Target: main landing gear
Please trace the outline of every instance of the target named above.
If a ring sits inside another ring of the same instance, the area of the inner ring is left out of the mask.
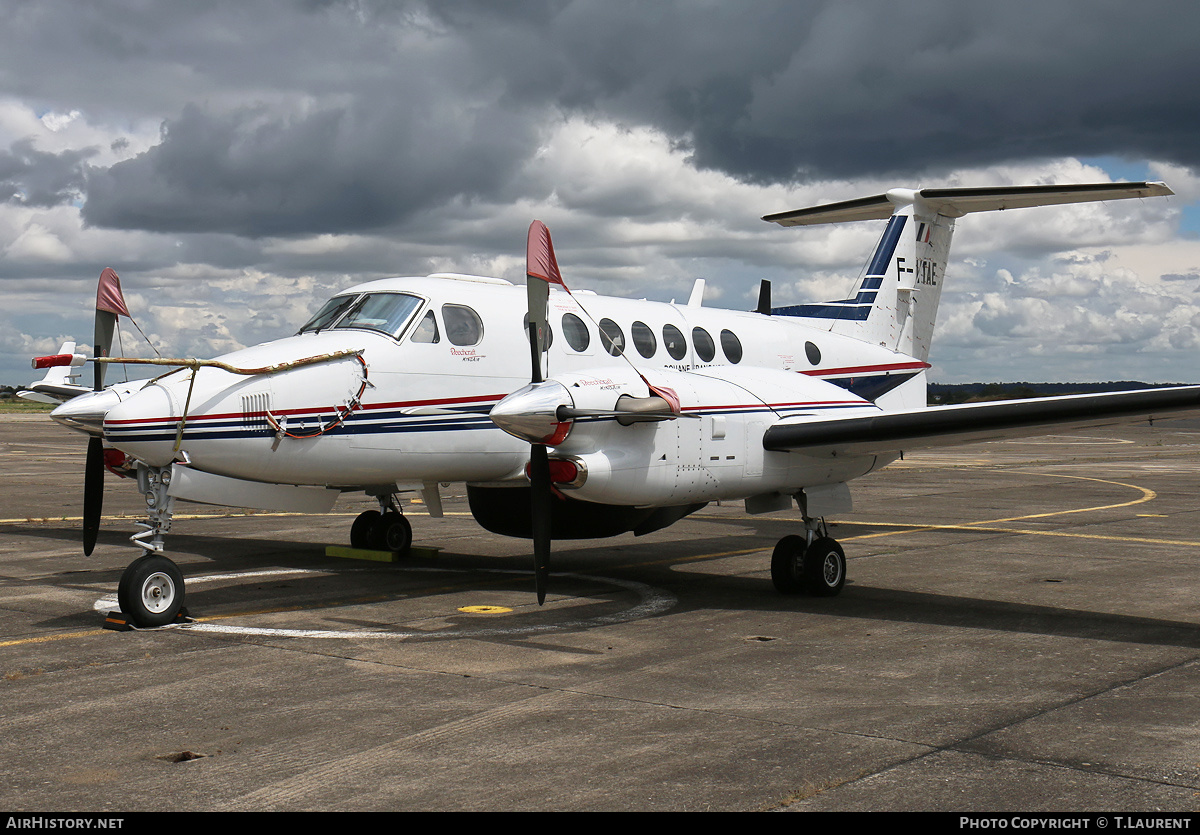
[[[817,520],[805,518],[806,534],[785,536],[777,543],[772,556],[772,581],[778,592],[790,595],[804,593],[819,597],[834,597],[842,591],[846,576],[846,559],[843,550],[836,540],[829,537],[827,530],[819,531]]]
[[[396,505],[394,494],[377,495],[381,510],[369,510],[362,513],[356,518],[351,527],[350,535],[351,547],[360,549],[389,551],[405,557],[410,553],[412,541],[412,526]]]

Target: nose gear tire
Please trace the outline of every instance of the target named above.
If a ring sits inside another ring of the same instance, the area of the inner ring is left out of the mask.
[[[173,622],[183,606],[185,591],[183,575],[172,561],[160,555],[149,554],[131,563],[123,572],[118,588],[118,602],[121,610],[139,627],[156,627]]]

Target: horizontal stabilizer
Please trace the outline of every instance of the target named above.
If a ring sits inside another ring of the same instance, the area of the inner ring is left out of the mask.
[[[782,423],[769,428],[762,443],[767,450],[804,452],[819,455],[834,453],[883,453],[1044,434],[1048,431],[1131,423],[1147,419],[1200,415],[1200,386],[1179,387],[935,407],[856,418]]]
[[[61,404],[82,394],[90,393],[92,389],[73,382],[78,377],[72,373],[74,368],[82,365],[86,359],[81,355],[74,353],[76,345],[72,340],[62,344],[57,355],[50,357],[41,357],[34,360],[34,368],[47,368],[44,377],[28,386],[28,390],[17,393],[19,397],[32,401],[50,404]]]
[[[1171,195],[1173,191],[1162,182],[1124,182],[1071,185],[1048,185],[993,187],[988,188],[894,189],[884,194],[763,216],[763,220],[786,226],[812,225],[888,218],[896,208],[919,200],[930,209],[946,217],[960,217],[968,213],[1040,206]]]

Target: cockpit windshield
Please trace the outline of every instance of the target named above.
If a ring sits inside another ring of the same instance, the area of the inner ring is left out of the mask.
[[[322,330],[331,326],[355,300],[358,296],[338,296],[328,300],[313,318],[300,329],[299,333]]]
[[[300,329],[299,333],[324,330],[329,328],[342,329],[350,328],[376,330],[398,339],[410,319],[424,301],[419,297],[401,293],[370,293],[358,295],[339,296],[330,299],[312,319]]]

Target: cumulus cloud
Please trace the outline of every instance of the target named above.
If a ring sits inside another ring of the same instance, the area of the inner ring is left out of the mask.
[[[1151,282],[1100,253],[1092,258],[1080,256],[1060,263],[1049,273],[1038,267],[1016,275],[1002,269],[995,273],[993,290],[980,293],[948,293],[937,338],[942,372],[974,366],[972,379],[1013,379],[1013,367],[1035,368],[1042,372],[1036,379],[1071,381],[1086,371],[1105,379],[1183,380],[1183,366],[1178,368],[1175,376],[1164,376],[1165,368],[1154,365],[1165,355],[1195,343],[1200,306],[1190,288]],[[959,369],[946,374],[965,382]],[[990,375],[982,361],[990,352]]]

